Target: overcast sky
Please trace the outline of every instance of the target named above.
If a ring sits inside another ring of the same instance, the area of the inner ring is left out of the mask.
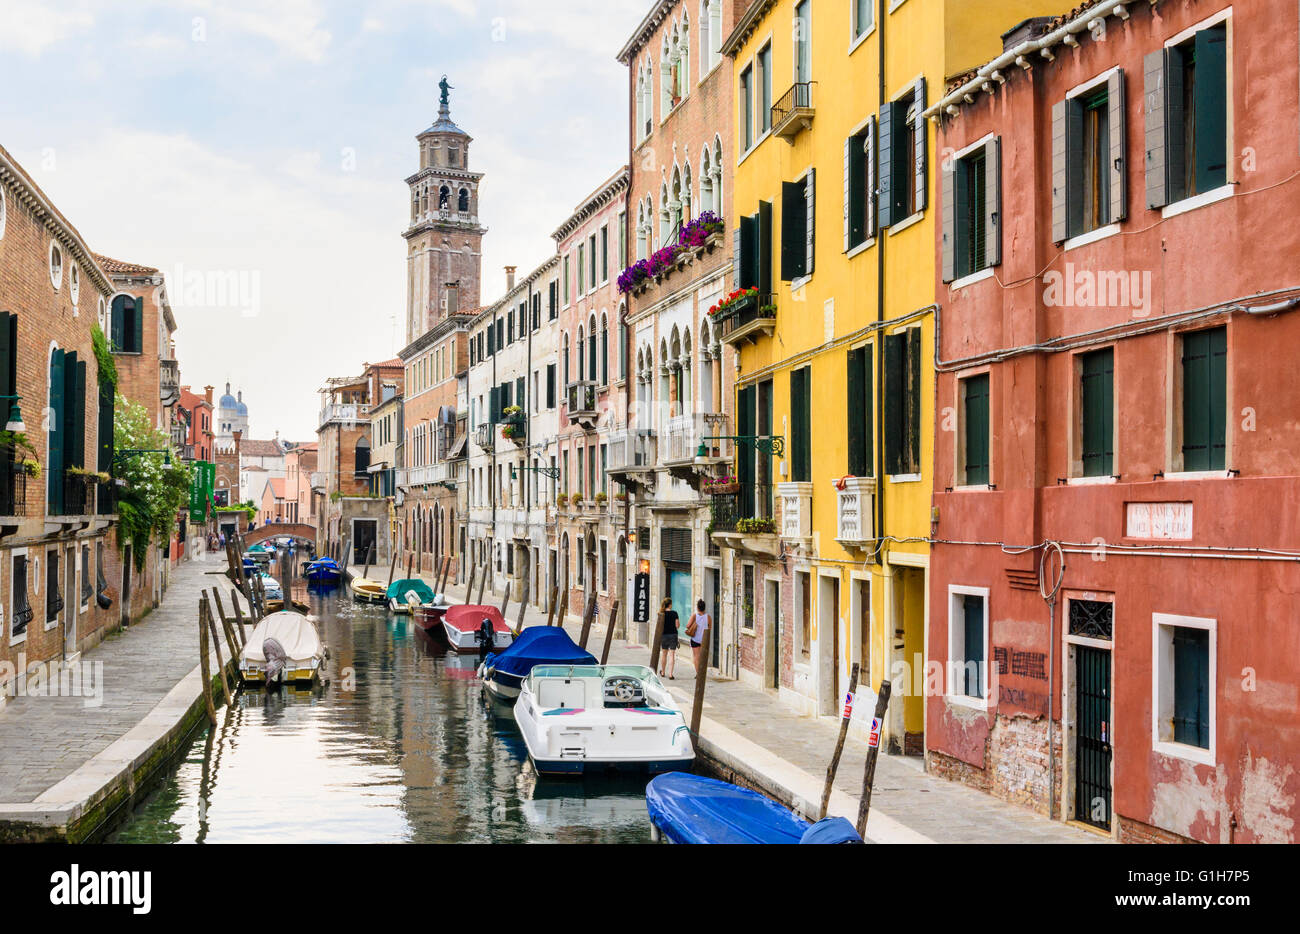
[[[405,178],[417,169],[415,135],[435,120],[440,75],[449,75],[453,119],[472,136],[471,167],[485,173],[479,207],[485,226],[483,299],[490,302],[504,291],[504,264],[530,268],[555,250],[550,234],[581,199],[627,159],[626,74],[614,56],[650,6],[650,0],[338,0],[184,0],[119,2],[0,0],[0,142],[21,162],[97,253],[163,269],[178,322],[177,345],[183,383],[243,388],[254,437],[315,438],[319,387],[326,377],[359,372],[363,363],[393,357],[405,338],[404,229],[410,214]]]

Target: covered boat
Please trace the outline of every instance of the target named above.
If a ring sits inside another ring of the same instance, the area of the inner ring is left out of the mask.
[[[488,649],[503,649],[509,646],[513,640],[513,633],[496,607],[486,605],[464,604],[450,607],[443,614],[442,623],[444,632],[453,650],[457,652],[477,652],[480,646],[480,633],[485,630],[484,620],[489,624],[492,634],[492,643]]]
[[[341,577],[341,570],[337,562],[333,558],[324,557],[308,562],[303,569],[303,575],[308,581],[324,583],[337,582]]]
[[[360,602],[377,603],[385,603],[387,590],[382,583],[362,576],[356,576],[351,579],[350,586],[354,598]]]
[[[850,822],[841,817],[827,818],[812,824],[798,817],[785,807],[757,792],[722,781],[683,772],[671,772],[653,778],[646,787],[646,805],[654,832],[675,843],[718,844],[863,843]]]
[[[409,614],[417,607],[432,607],[438,603],[433,590],[420,578],[407,578],[395,581],[387,588],[386,594],[389,610],[396,613]]]
[[[256,544],[247,549],[244,555],[245,559],[255,561],[259,563],[268,563],[273,556],[275,552],[274,548],[264,544]]]
[[[241,678],[247,683],[268,685],[291,682],[310,682],[320,677],[324,660],[329,654],[312,621],[305,614],[289,611],[270,613],[260,621],[249,635],[240,657],[239,668]]]
[[[533,626],[523,630],[510,646],[485,658],[480,670],[485,687],[492,696],[503,701],[512,702],[518,697],[522,681],[537,665],[598,665],[597,659],[590,653],[579,647],[564,629],[559,627]]]
[[[672,696],[651,669],[643,666],[596,665],[535,666],[522,683],[514,715],[534,766],[541,774],[579,774],[610,769],[629,769],[654,773],[689,768],[696,757],[688,728]]]

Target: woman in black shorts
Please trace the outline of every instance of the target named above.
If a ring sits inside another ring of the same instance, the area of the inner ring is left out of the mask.
[[[674,679],[676,651],[678,647],[678,624],[679,618],[677,612],[671,608],[672,602],[670,597],[665,597],[662,602],[660,614],[663,619],[661,642],[661,654],[658,674],[662,676],[666,674],[670,680]]]

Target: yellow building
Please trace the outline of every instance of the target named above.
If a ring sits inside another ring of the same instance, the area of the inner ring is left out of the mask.
[[[888,677],[894,692],[884,727],[888,749],[920,753],[924,741],[923,698],[934,426],[933,309],[936,287],[936,134],[921,113],[944,93],[945,82],[1001,51],[1000,32],[1009,23],[1070,6],[1062,0],[756,0],[723,45],[732,65],[737,110],[732,217],[737,288],[751,289],[715,314],[719,332],[738,350],[736,433],[757,440],[737,443],[737,493],[715,494],[713,535],[731,572],[718,632],[734,634],[740,677],[778,691],[783,700],[810,714],[838,716],[853,664],[863,665],[857,719],[869,723],[873,691]]]

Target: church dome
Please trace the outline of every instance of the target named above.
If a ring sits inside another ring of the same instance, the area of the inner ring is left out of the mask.
[[[231,393],[231,385],[227,381],[225,392],[220,398],[218,404],[218,409],[235,409],[238,403],[236,399]]]

